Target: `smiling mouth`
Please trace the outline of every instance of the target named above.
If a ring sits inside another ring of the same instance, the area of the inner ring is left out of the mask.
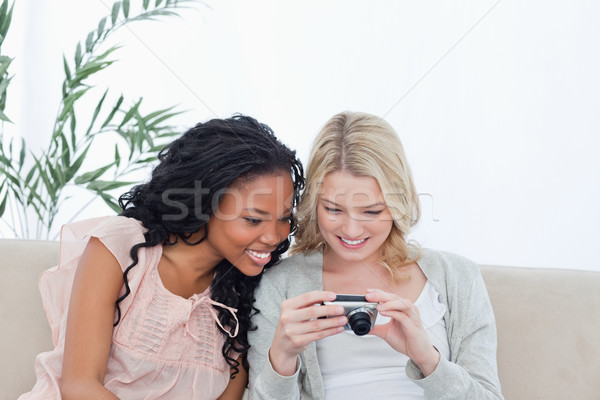
[[[258,251],[254,250],[246,249],[246,252],[250,259],[252,259],[256,264],[263,265],[267,264],[270,261],[271,257],[271,252],[267,251]]]
[[[262,259],[266,258],[270,256],[270,252],[260,252],[248,249],[247,252],[256,257]]]
[[[361,239],[355,240],[351,240],[343,238],[338,236],[339,239],[344,243],[350,246],[357,246],[363,244],[368,238]]]

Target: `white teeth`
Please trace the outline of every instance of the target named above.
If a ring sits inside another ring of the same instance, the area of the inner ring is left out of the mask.
[[[345,243],[351,245],[357,245],[364,242],[367,239],[352,240],[348,240],[341,237],[339,238]]]
[[[258,252],[251,250],[248,249],[247,251],[252,255],[258,258],[259,258],[263,259],[268,257],[270,254],[270,252]]]

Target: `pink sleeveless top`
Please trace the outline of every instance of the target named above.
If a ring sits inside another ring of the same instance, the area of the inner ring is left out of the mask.
[[[105,376],[105,387],[123,399],[216,399],[225,389],[229,381],[230,369],[221,353],[225,337],[217,326],[218,320],[213,304],[227,309],[235,316],[236,310],[210,300],[210,289],[186,299],[171,293],[163,285],[157,270],[162,251],[161,245],[138,250],[139,263],[129,271],[128,277],[131,293],[120,304],[122,318],[113,331],[113,339]],[[60,382],[67,312],[74,274],[81,256],[90,237],[97,237],[117,259],[124,271],[132,262],[129,252],[132,246],[144,241],[143,234],[145,230],[138,220],[115,216],[90,219],[63,226],[61,234],[59,265],[44,272],[40,278],[39,287],[52,332],[55,350],[38,355],[35,366],[37,381],[32,391],[21,396],[18,400],[39,399],[60,399]]]

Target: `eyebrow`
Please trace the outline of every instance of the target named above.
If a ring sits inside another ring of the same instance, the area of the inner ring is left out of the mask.
[[[247,208],[242,210],[243,211],[247,211],[254,212],[261,215],[269,215],[269,212],[260,209],[254,208]],[[291,213],[292,209],[293,208],[288,208],[283,211],[284,214],[288,213]]]
[[[371,208],[379,206],[386,206],[386,204],[382,202],[378,202],[367,206],[356,207],[359,208]],[[321,198],[321,200],[335,206],[339,207],[341,206],[333,201],[323,198]]]

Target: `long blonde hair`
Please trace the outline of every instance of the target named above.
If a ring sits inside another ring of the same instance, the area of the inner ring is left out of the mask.
[[[407,243],[406,236],[421,217],[418,197],[411,172],[404,153],[403,147],[397,134],[390,124],[378,116],[357,112],[342,112],[332,117],[324,126],[314,140],[307,168],[306,188],[297,209],[298,229],[291,252],[295,253],[307,250],[315,250],[326,243],[319,230],[317,219],[317,207],[321,184],[327,174],[338,171],[346,171],[356,176],[374,177],[381,188],[387,206],[393,218],[392,230],[382,246],[382,255],[379,261],[396,277],[400,267],[419,258],[419,246],[415,243]]]

